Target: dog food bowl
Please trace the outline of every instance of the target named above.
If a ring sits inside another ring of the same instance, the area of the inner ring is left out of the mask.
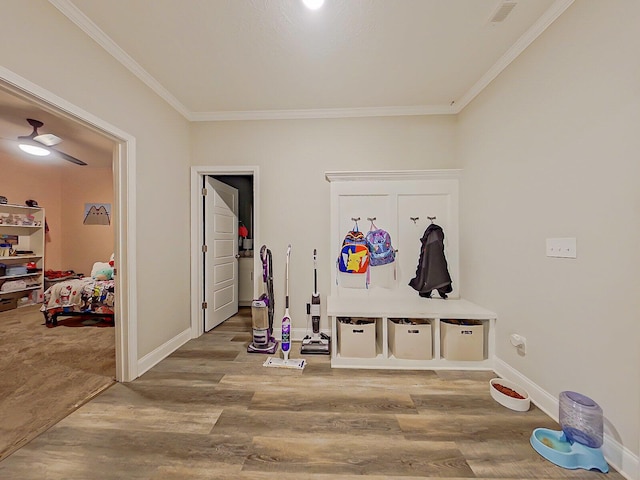
[[[515,383],[502,378],[494,378],[490,380],[490,393],[493,399],[502,405],[512,410],[521,412],[528,411],[530,407],[530,397],[524,388]],[[515,398],[515,397],[502,392],[496,388],[496,385],[500,385],[507,388],[523,397],[524,398]]]

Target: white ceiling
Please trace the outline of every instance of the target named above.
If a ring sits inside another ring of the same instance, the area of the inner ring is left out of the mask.
[[[48,0],[52,4],[190,121],[286,118],[314,118],[458,113],[539,35],[572,4],[571,0],[330,0],[318,11],[307,10],[300,0]],[[46,123],[39,133],[53,133],[65,140],[56,148],[98,167],[111,164],[113,141],[84,126],[0,87],[0,152],[15,154],[15,143],[8,141],[32,131],[25,118],[35,118]],[[516,4],[503,22],[490,21],[504,3]],[[60,160],[63,166],[74,165]]]
[[[327,0],[320,10],[310,11],[298,0],[49,0],[53,4],[190,120],[351,116],[394,114],[457,113],[571,4],[573,0],[335,0]],[[516,3],[504,21],[496,23],[490,20],[503,3]]]

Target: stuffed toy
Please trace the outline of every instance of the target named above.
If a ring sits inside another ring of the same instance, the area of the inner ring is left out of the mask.
[[[100,281],[111,280],[113,276],[113,268],[110,267],[97,270],[93,276],[94,279]]]
[[[109,262],[95,262],[92,269],[91,275],[95,280],[99,280],[103,281],[106,280],[110,280],[113,278],[114,268],[114,255],[112,254]]]

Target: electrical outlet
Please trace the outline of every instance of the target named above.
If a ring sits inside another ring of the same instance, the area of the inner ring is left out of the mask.
[[[576,237],[571,237],[569,238],[550,238],[546,239],[546,257],[569,258],[577,258],[577,252]]]
[[[519,350],[522,354],[526,353],[526,344],[527,342],[525,337],[521,335],[517,334],[511,334],[510,336],[510,340],[511,344]]]

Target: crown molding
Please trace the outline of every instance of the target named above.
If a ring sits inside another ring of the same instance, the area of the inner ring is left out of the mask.
[[[190,113],[184,105],[180,102],[151,75],[120,47],[69,0],[48,0],[51,4],[95,41],[125,67],[188,120],[190,119]]]
[[[460,99],[453,104],[456,115],[459,113],[478,95],[504,70],[558,18],[575,0],[556,0],[545,12],[505,53]]]
[[[191,121],[224,121],[269,120],[313,119],[350,118],[361,117],[402,116],[445,115],[451,115],[456,113],[454,108],[450,106],[432,105],[423,105],[425,106],[393,107],[349,108],[319,109],[279,110],[240,111],[218,112],[191,112]]]

